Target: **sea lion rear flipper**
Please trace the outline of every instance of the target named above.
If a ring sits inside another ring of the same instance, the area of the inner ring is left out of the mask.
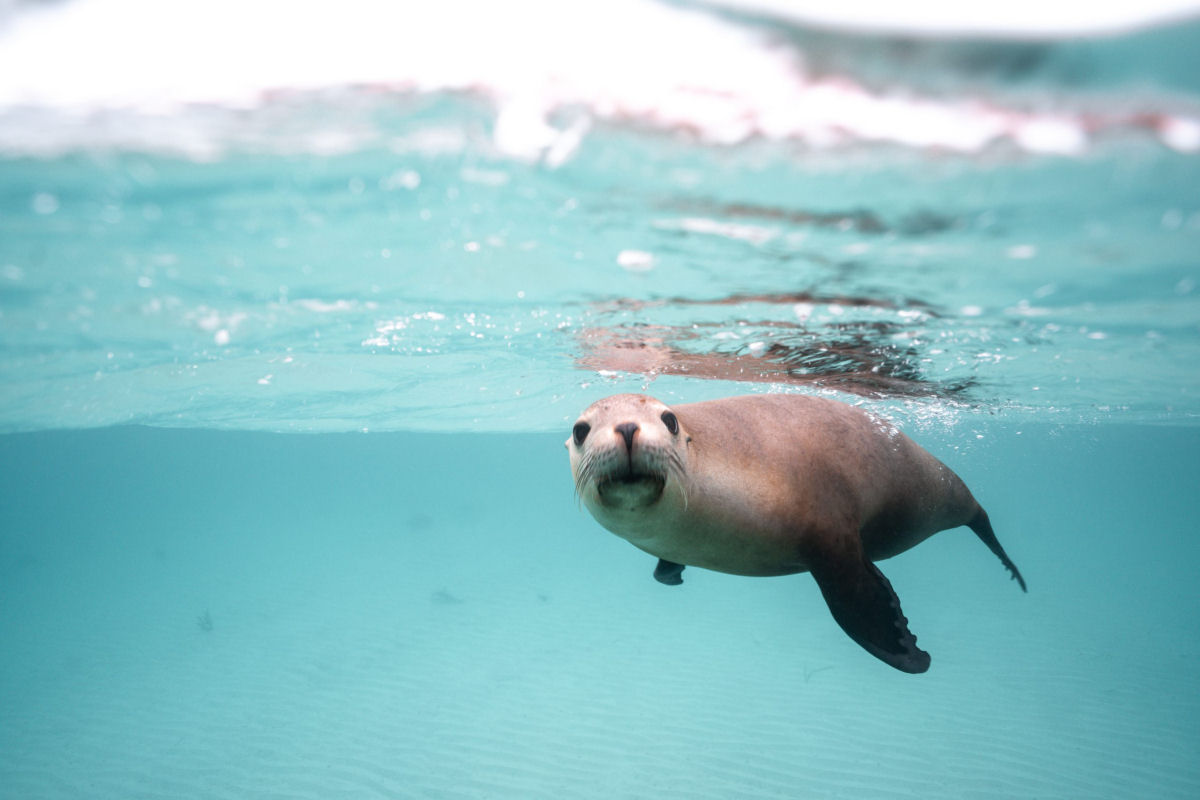
[[[668,561],[660,558],[654,572],[654,578],[661,583],[673,586],[682,584],[683,580],[681,574],[685,567],[683,565]]]
[[[1024,579],[997,539],[986,512],[980,507],[974,517],[968,524],[980,539],[1001,561],[1019,585],[1022,590],[1027,592],[1026,584]]]
[[[925,672],[930,666],[930,655],[916,646],[916,636],[909,630],[907,620],[901,610],[900,603],[890,583],[874,564],[857,552],[829,560],[811,569],[834,618],[845,632],[865,650],[896,669],[913,674]]]

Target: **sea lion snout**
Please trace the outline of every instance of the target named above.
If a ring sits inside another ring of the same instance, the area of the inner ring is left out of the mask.
[[[624,440],[627,452],[632,455],[633,447],[633,440],[635,435],[639,430],[639,426],[633,422],[625,422],[615,426],[615,430]]]

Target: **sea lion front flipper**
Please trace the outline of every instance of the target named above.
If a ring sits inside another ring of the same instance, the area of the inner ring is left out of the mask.
[[[681,585],[683,580],[681,575],[685,567],[683,565],[668,561],[660,558],[654,572],[654,578],[661,583],[672,586]]]
[[[916,646],[916,637],[909,629],[898,599],[887,578],[860,551],[835,557],[829,557],[810,570],[817,582],[835,620],[852,639],[870,653],[896,669],[909,673],[923,673],[930,667],[930,655]]]

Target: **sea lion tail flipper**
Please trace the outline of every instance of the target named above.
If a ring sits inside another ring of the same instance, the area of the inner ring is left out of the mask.
[[[980,539],[1001,561],[1010,572],[1013,578],[1017,580],[1022,590],[1027,592],[1026,583],[1016,566],[1009,557],[999,542],[995,535],[988,516],[981,506],[968,525]]]
[[[654,572],[654,578],[661,583],[672,586],[683,584],[682,573],[685,567],[683,565],[668,561],[660,558]]]
[[[908,629],[908,622],[901,609],[899,600],[886,577],[859,552],[828,561],[811,569],[834,618],[845,632],[868,652],[896,669],[909,673],[922,673],[928,670],[931,659],[929,654],[917,647],[915,635]]]

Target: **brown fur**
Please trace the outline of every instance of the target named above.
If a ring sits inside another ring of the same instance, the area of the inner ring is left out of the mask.
[[[840,625],[866,649],[899,669],[917,673],[929,667],[929,655],[918,649],[889,582],[872,564],[910,549],[938,531],[968,524],[1024,586],[1024,581],[995,538],[986,515],[959,477],[891,424],[844,403],[813,397],[779,394],[745,396],[668,407],[652,397],[631,394],[608,397],[585,409],[575,430],[586,430],[582,441],[567,440],[579,496],[599,523],[662,561],[655,575],[665,583],[678,583],[682,564],[747,576],[772,576],[811,571]],[[670,413],[678,420],[677,432],[666,421]]]

